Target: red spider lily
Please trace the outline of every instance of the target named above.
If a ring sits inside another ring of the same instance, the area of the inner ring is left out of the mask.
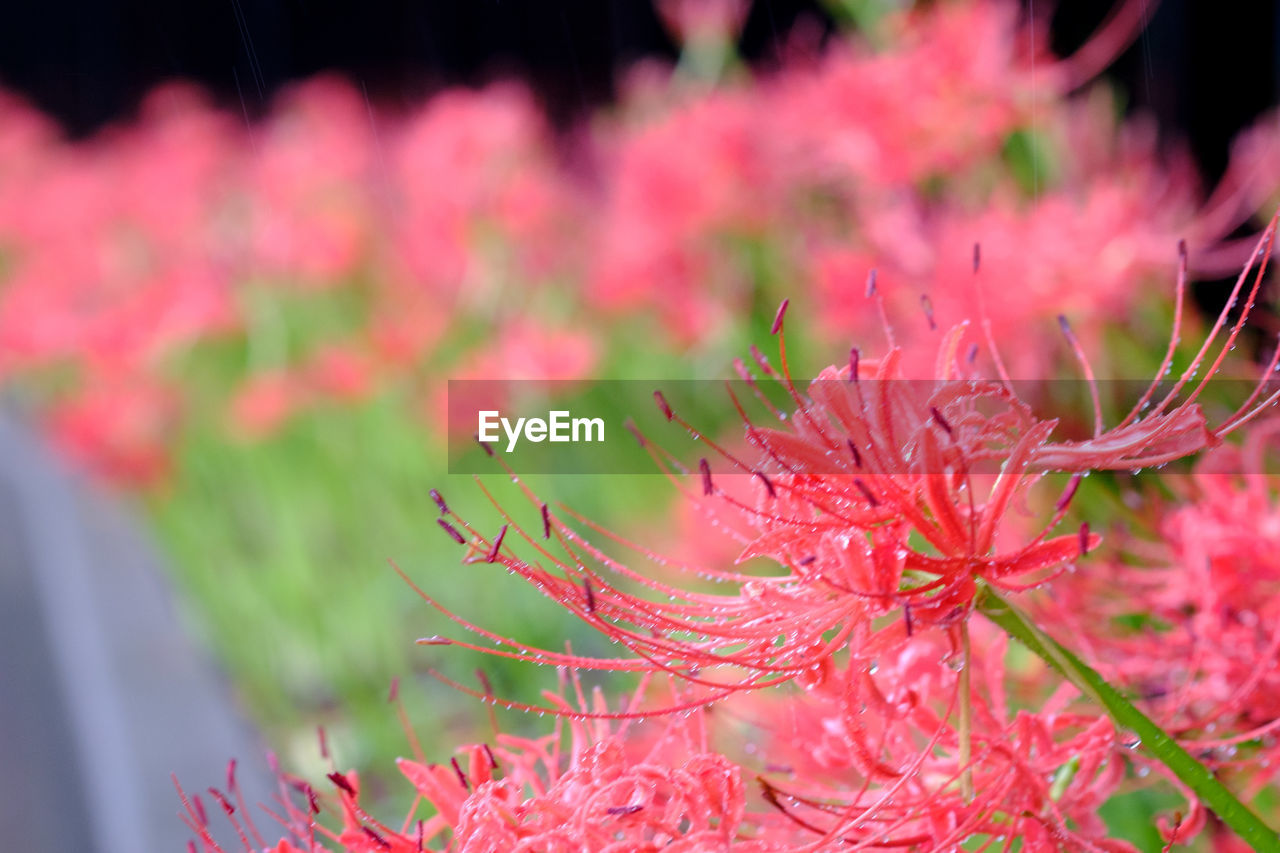
[[[1130,845],[1109,841],[1095,810],[1116,790],[1124,775],[1123,751],[1113,725],[1106,717],[1066,711],[1068,694],[1061,691],[1041,703],[1040,711],[1011,713],[1006,695],[1005,637],[986,631],[974,632],[975,689],[965,697],[959,687],[959,659],[943,631],[917,632],[908,642],[873,663],[856,662],[822,688],[797,695],[755,693],[738,698],[716,712],[746,719],[761,739],[750,751],[765,767],[761,782],[772,805],[821,837],[814,847],[836,843],[858,847],[944,849],[970,836],[986,837],[985,848],[1019,839],[1036,851],[1068,848],[1130,850]],[[955,716],[960,702],[972,702],[972,757],[965,759]],[[974,774],[974,795],[966,795],[959,781],[966,770]]]
[[[683,566],[728,590],[686,589],[629,567],[591,537],[630,544],[567,510],[549,508],[520,484],[541,519],[540,529],[527,530],[503,510],[504,524],[491,538],[473,528],[435,492],[439,526],[477,567],[496,564],[522,577],[635,656],[598,659],[528,647],[467,622],[424,597],[455,623],[497,646],[431,636],[424,645],[460,645],[501,656],[555,665],[571,673],[576,705],[551,692],[541,707],[468,690],[483,701],[569,718],[574,739],[566,757],[555,738],[532,742],[498,735],[495,745],[466,747],[448,766],[403,760],[400,769],[437,814],[393,828],[365,811],[356,774],[330,773],[337,805],[328,805],[308,784],[286,776],[274,815],[291,835],[277,851],[316,851],[331,843],[352,851],[530,849],[814,851],[863,847],[949,849],[972,837],[1009,851],[1017,837],[1030,849],[1132,849],[1106,838],[1096,807],[1115,792],[1128,764],[1115,728],[1106,717],[1067,711],[1071,688],[1047,693],[1037,673],[1021,673],[1017,684],[1041,710],[1010,712],[1004,637],[969,619],[978,583],[1015,590],[1044,584],[1101,542],[1090,530],[1055,535],[1083,473],[1161,463],[1211,447],[1276,401],[1259,385],[1235,414],[1211,426],[1197,402],[1247,323],[1274,237],[1275,219],[1247,267],[1230,297],[1244,309],[1231,324],[1228,305],[1168,394],[1157,399],[1155,382],[1118,426],[1106,429],[1097,410],[1092,438],[1054,442],[1055,421],[1039,418],[1004,375],[984,381],[958,352],[964,326],[944,334],[935,382],[903,381],[900,350],[826,369],[802,394],[791,379],[786,354],[784,301],[772,326],[781,350],[780,371],[756,352],[758,370],[779,382],[794,404],[772,429],[754,425],[743,411],[746,451],[736,453],[702,438],[738,475],[718,474],[704,458],[693,495],[743,538],[742,560],[766,556],[782,568],[773,576]],[[1191,665],[1204,684],[1178,685],[1162,717],[1192,745],[1216,751],[1271,733],[1276,721],[1269,713],[1270,671],[1280,640],[1264,640],[1231,578],[1248,538],[1223,535],[1222,524],[1243,506],[1221,488],[1211,493],[1226,504],[1169,536],[1175,550],[1225,549],[1224,566],[1198,585],[1193,607],[1213,624],[1189,626]],[[1049,470],[1074,474],[1037,528],[1006,549],[997,535]],[[588,702],[576,675],[582,668],[636,672],[642,682],[631,702],[613,711],[597,696]],[[754,732],[739,758],[715,752],[703,727],[709,719],[744,724]],[[265,846],[229,782],[230,795],[210,792],[235,823],[245,849]],[[201,801],[184,795],[188,821],[205,851],[217,851]],[[1165,825],[1166,838],[1181,840],[1200,830],[1207,818],[1194,798],[1185,817]],[[1225,619],[1240,623],[1227,650],[1195,639]],[[640,700],[658,674],[672,675],[670,695],[656,702]],[[760,762],[757,797],[749,796],[743,770]],[[694,431],[658,392],[655,399],[666,418]],[[1242,499],[1255,518],[1271,507],[1250,491]],[[656,736],[639,734],[640,721],[667,715]],[[325,808],[340,816],[341,827],[325,827],[315,818]],[[665,471],[674,463],[641,436]],[[1177,587],[1166,583],[1161,593],[1183,608]],[[740,364],[747,388],[759,392],[759,382]],[[1231,735],[1210,737],[1217,724],[1231,725]],[[793,692],[759,690],[788,683]]]
[[[304,781],[283,773],[275,805],[265,810],[288,834],[272,849],[281,853],[325,851],[331,843],[358,853],[393,851],[569,850],[806,851],[837,849],[946,849],[973,835],[988,838],[982,850],[1020,838],[1033,851],[1073,848],[1130,851],[1130,845],[1107,840],[1096,810],[1124,776],[1123,752],[1109,719],[1067,712],[1060,693],[1038,713],[1010,713],[1005,695],[1004,638],[986,632],[977,635],[981,669],[975,703],[974,754],[961,759],[955,726],[959,678],[942,631],[920,633],[876,664],[859,663],[808,696],[751,694],[749,699],[657,723],[586,721],[580,712],[590,706],[597,718],[607,713],[598,692],[589,703],[576,676],[571,678],[578,708],[549,692],[548,700],[571,717],[568,751],[559,734],[533,740],[497,734],[495,744],[462,747],[447,764],[401,759],[398,766],[419,795],[404,822],[394,827],[372,817],[361,804],[361,785],[355,773],[329,773],[332,793],[324,796]],[[210,789],[247,851],[266,847],[235,783],[233,766],[225,792]],[[198,851],[220,853],[203,802],[179,788]],[[738,762],[708,745],[712,722],[746,724],[748,745]],[[966,767],[976,773],[978,795],[966,796],[956,783]],[[423,801],[436,810],[427,820],[415,816]],[[752,765],[758,767],[755,787],[744,783]],[[646,678],[628,706],[637,708]]]
[[[1196,400],[1239,336],[1260,285],[1274,234],[1271,228],[1256,247],[1257,274],[1244,300],[1244,312],[1228,330],[1225,308],[1190,365],[1147,414],[1155,382],[1121,424],[1104,430],[1098,412],[1093,438],[1070,442],[1051,441],[1057,421],[1040,419],[1016,396],[1010,383],[968,377],[956,352],[963,326],[946,335],[937,360],[939,380],[928,384],[901,381],[896,348],[880,360],[862,359],[855,349],[848,365],[823,371],[803,397],[789,379],[783,337],[781,376],[760,356],[759,367],[782,381],[797,408],[790,414],[776,412],[787,428],[744,427],[755,457],[742,458],[702,438],[754,484],[755,499],[744,502],[717,485],[707,465],[702,466],[702,497],[737,517],[747,545],[739,560],[766,556],[781,566],[783,574],[766,577],[698,568],[690,569],[729,588],[719,593],[684,589],[623,565],[543,507],[543,537],[528,533],[507,513],[506,542],[489,538],[450,512],[440,522],[458,542],[468,542],[467,561],[501,564],[639,657],[596,659],[524,647],[448,614],[460,625],[503,646],[490,654],[580,668],[668,671],[704,689],[700,702],[716,701],[738,690],[767,687],[794,679],[812,687],[828,677],[833,656],[845,650],[865,660],[901,643],[922,625],[954,625],[966,619],[979,580],[1010,591],[1038,585],[1066,569],[1101,541],[1087,529],[1053,536],[1079,481],[1073,479],[1040,528],[1009,550],[997,549],[997,534],[1011,508],[1026,503],[1028,493],[1046,471],[1086,472],[1166,463],[1212,446],[1276,399],[1257,402],[1262,385],[1231,418],[1209,427]],[[522,539],[537,552],[538,561],[518,557],[511,544]],[[659,407],[671,419],[698,435],[658,394]],[[1240,275],[1231,301],[1241,298],[1251,267]],[[901,617],[886,625],[881,617],[901,611]],[[781,331],[786,303],[774,324]]]
[[[1203,762],[1239,783],[1251,796],[1276,777],[1280,751],[1280,634],[1274,627],[1280,615],[1280,565],[1276,557],[1280,536],[1280,512],[1272,480],[1261,473],[1264,447],[1280,428],[1273,419],[1252,430],[1243,448],[1221,447],[1205,458],[1189,481],[1174,490],[1182,500],[1176,508],[1155,500],[1153,539],[1136,536],[1119,548],[1113,558],[1054,587],[1052,598],[1039,602],[1036,615],[1052,630],[1073,633],[1101,672],[1131,690],[1151,716]],[[1194,805],[1180,829],[1181,837],[1193,836],[1203,822]],[[1080,609],[1087,603],[1091,617],[1083,620]]]
[[[361,805],[360,783],[354,773],[329,773],[334,796],[322,796],[307,783],[283,773],[275,807],[267,810],[290,834],[273,849],[282,853],[322,851],[332,842],[353,853],[434,849],[446,851],[544,850],[655,851],[659,849],[697,853],[732,849],[750,853],[804,849],[806,831],[771,810],[748,812],[748,792],[737,765],[708,749],[702,716],[669,721],[654,732],[636,733],[628,723],[611,732],[597,724],[573,723],[566,754],[559,734],[534,740],[498,734],[495,745],[464,746],[447,765],[400,759],[400,770],[419,795],[401,827],[391,827],[370,816]],[[245,850],[264,848],[261,833],[244,811],[234,774],[229,772],[228,795],[209,789],[233,823]],[[199,799],[179,789],[187,813],[183,817],[198,837],[197,848],[205,853],[223,852],[209,831],[208,816]],[[342,828],[328,828],[316,819],[327,812],[341,816]],[[437,810],[433,817],[418,821],[413,814],[424,800]],[[554,693],[549,697],[565,710],[572,708]],[[587,703],[575,678],[580,703]]]

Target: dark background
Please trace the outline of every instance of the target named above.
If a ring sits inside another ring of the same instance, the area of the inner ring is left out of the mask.
[[[10,3],[0,24],[0,84],[19,90],[77,137],[130,113],[142,94],[161,81],[177,78],[199,81],[228,105],[261,115],[279,86],[326,69],[346,72],[379,101],[407,103],[445,83],[480,83],[503,75],[519,75],[535,87],[557,122],[564,123],[613,95],[615,71],[641,56],[675,57],[675,50],[647,0],[231,0],[178,2],[170,0],[47,0],[41,3]],[[1153,110],[1168,137],[1186,139],[1210,180],[1223,169],[1230,138],[1275,99],[1280,66],[1277,55],[1277,3],[1262,1],[1163,0],[1143,38],[1121,57],[1108,74],[1126,93],[1129,105]],[[830,24],[814,0],[755,0],[742,41],[743,53],[754,62],[768,62],[778,40],[801,14]],[[1112,0],[1064,0],[1053,14],[1054,47],[1061,55],[1078,46],[1106,15]],[[1030,0],[1044,12],[1051,0]]]

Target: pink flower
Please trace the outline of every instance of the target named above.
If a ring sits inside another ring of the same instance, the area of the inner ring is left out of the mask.
[[[657,6],[660,17],[667,28],[680,43],[733,42],[740,32],[749,11],[749,0],[658,0]]]
[[[1121,787],[1125,768],[1119,734],[1105,715],[1068,710],[1066,693],[1052,694],[1025,672],[1016,680],[1020,687],[1040,687],[1036,711],[1012,710],[1007,692],[1006,638],[975,624],[971,660],[962,659],[949,632],[922,629],[901,646],[872,660],[853,660],[823,686],[800,695],[752,694],[735,698],[727,711],[763,735],[753,745],[753,763],[763,765],[762,783],[771,803],[795,822],[824,832],[814,846],[842,839],[844,843],[923,849],[946,849],[969,835],[1017,837],[1035,851],[1075,846],[1130,851],[1128,844],[1109,840],[1097,807]],[[972,758],[964,761],[957,723],[959,703],[970,703]],[[967,697],[959,692],[959,669],[973,667],[974,688]],[[974,796],[966,796],[958,782],[966,768],[974,775]]]
[[[633,654],[605,659],[535,648],[468,622],[414,587],[435,609],[478,641],[432,636],[419,641],[559,667],[577,702],[549,692],[544,706],[512,701],[438,677],[489,703],[569,719],[571,750],[561,754],[558,735],[537,742],[498,735],[495,745],[467,747],[446,766],[402,759],[399,768],[437,813],[430,820],[390,827],[364,811],[357,776],[332,772],[338,807],[326,806],[308,783],[282,776],[305,800],[282,791],[277,816],[298,849],[321,850],[326,840],[352,851],[419,850],[434,839],[446,850],[530,849],[813,851],[848,845],[949,849],[975,836],[1019,838],[1030,851],[1082,848],[1129,852],[1131,846],[1108,838],[1097,808],[1117,791],[1126,771],[1124,744],[1108,717],[1069,709],[1075,691],[1045,682],[1045,668],[1018,674],[1019,700],[1039,710],[1013,710],[1004,634],[971,618],[977,583],[1014,591],[1043,584],[1101,544],[1090,530],[1056,533],[1084,473],[1168,462],[1211,447],[1276,401],[1261,383],[1235,413],[1212,425],[1196,401],[1243,331],[1276,236],[1274,219],[1230,297],[1245,308],[1233,324],[1225,309],[1168,395],[1157,398],[1155,382],[1130,413],[1109,429],[1097,412],[1092,437],[1055,442],[1057,422],[1037,416],[1004,375],[987,381],[959,351],[964,325],[942,335],[934,381],[903,380],[899,348],[873,360],[852,349],[847,364],[826,369],[803,393],[793,385],[786,356],[785,301],[772,324],[779,341],[779,368],[755,352],[758,371],[781,384],[795,409],[769,408],[779,427],[757,427],[743,411],[745,450],[736,452],[696,434],[751,485],[720,485],[727,476],[700,459],[694,493],[746,544],[738,560],[764,556],[777,565],[773,575],[682,565],[718,587],[679,585],[632,568],[615,556],[619,546],[660,559],[564,508],[550,508],[512,477],[539,513],[541,531],[523,529],[510,512],[499,531],[479,531],[434,492],[438,526],[474,566],[502,566]],[[1194,694],[1182,692],[1169,718],[1207,705],[1210,720],[1230,718],[1247,692],[1266,685],[1254,659],[1254,675],[1217,665]],[[1227,551],[1226,577],[1239,557],[1220,526],[1243,506],[1270,513],[1270,505],[1224,493],[1225,512],[1195,519],[1170,540]],[[586,669],[636,673],[641,683],[624,707],[610,711],[597,692],[589,701],[577,674]],[[1041,520],[1010,549],[996,537],[1013,511],[1037,512]],[[1075,475],[1048,509],[1029,494],[1050,470]],[[1162,826],[1170,840],[1187,838],[1204,826],[1205,812],[1193,799],[1187,816]],[[206,851],[216,851],[202,806],[184,794],[188,822]],[[1271,731],[1274,719],[1225,740],[1190,742],[1216,749]],[[738,730],[740,749],[712,747],[711,728]],[[1234,595],[1232,583],[1197,581],[1212,601]],[[658,392],[654,398],[666,419],[696,433]],[[640,720],[664,716],[667,727],[639,735]],[[240,835],[246,848],[265,845],[248,823]],[[754,766],[759,794],[753,798],[742,776]],[[341,829],[315,821],[327,809],[341,818]],[[744,384],[757,391],[760,383],[739,363]],[[1198,647],[1192,660],[1226,660]],[[1236,684],[1224,698],[1211,692],[1217,683]],[[1256,620],[1237,620],[1259,636]]]
[[[518,273],[538,278],[555,269],[559,252],[573,236],[565,217],[573,195],[571,186],[555,167],[546,126],[525,90],[509,84],[475,92],[456,90],[439,94],[407,119],[388,154],[397,181],[389,216],[393,250],[413,278],[433,294],[446,296],[491,287],[490,278]]]
[[[249,186],[250,217],[247,226],[253,254],[250,271],[304,286],[331,286],[355,272],[369,248],[372,205],[370,187],[374,158],[370,108],[347,83],[331,78],[317,78],[289,93],[267,127],[258,135]]]
[[[176,395],[170,389],[140,381],[138,377],[102,377],[92,386],[67,402],[54,407],[47,416],[47,425],[55,444],[73,461],[109,481],[138,487],[156,484],[168,470],[167,439],[177,415]]]
[[[724,592],[685,590],[628,567],[598,547],[578,539],[562,519],[543,508],[544,540],[556,535],[565,555],[540,548],[541,562],[517,558],[458,518],[471,540],[446,523],[457,540],[468,544],[467,560],[501,564],[639,657],[594,659],[522,646],[506,639],[494,654],[558,665],[624,670],[652,665],[702,688],[701,703],[793,680],[815,687],[830,677],[833,656],[847,652],[865,659],[905,642],[921,626],[958,624],[967,619],[978,579],[1008,591],[1028,588],[1066,570],[1101,541],[1087,530],[1055,534],[1081,476],[1093,470],[1125,469],[1170,462],[1212,446],[1275,399],[1253,408],[1257,393],[1221,425],[1210,427],[1195,399],[1240,334],[1247,310],[1220,341],[1225,311],[1171,393],[1142,414],[1155,386],[1120,424],[1105,430],[1099,413],[1092,439],[1052,441],[1057,422],[1038,418],[1006,382],[979,380],[958,351],[966,326],[957,326],[942,338],[934,382],[905,381],[897,348],[880,360],[863,359],[855,348],[846,366],[826,368],[803,396],[791,385],[784,358],[781,376],[760,356],[759,369],[784,383],[797,410],[778,414],[786,428],[760,428],[744,418],[749,454],[741,457],[707,441],[737,475],[751,478],[753,496],[740,501],[738,489],[720,490],[706,460],[700,462],[703,501],[720,503],[746,545],[738,560],[767,556],[784,570],[768,578],[693,566],[690,571],[722,582]],[[1026,505],[1028,493],[1047,470],[1077,475],[1039,526],[1010,550],[999,549],[997,535],[1012,507]],[[1244,303],[1252,306],[1274,235],[1270,229],[1256,249],[1259,271]],[[674,414],[659,393],[659,409],[697,436],[697,429]],[[1243,271],[1234,298],[1242,292],[1252,270]],[[1186,399],[1174,403],[1183,387],[1193,388]],[[1207,377],[1190,385],[1201,365]],[[782,329],[784,302],[773,328]]]
[[[473,353],[451,372],[451,378],[458,381],[509,380],[514,382],[547,383],[542,389],[548,394],[563,393],[571,383],[584,382],[600,358],[601,344],[591,333],[570,328],[558,328],[521,318],[496,331],[496,345]],[[447,424],[451,432],[460,429],[464,435],[474,430],[474,422],[463,425],[449,422],[450,407],[445,387],[437,386],[425,409],[426,420],[432,424]],[[486,386],[482,394],[486,407],[507,405],[508,387],[495,383]],[[466,411],[467,406],[459,406],[454,412]]]
[[[367,397],[372,392],[375,380],[375,367],[368,357],[349,347],[328,346],[313,354],[304,371],[309,384],[319,395],[347,403],[357,402]]]
[[[705,853],[731,848],[746,853],[792,850],[803,841],[797,828],[771,814],[748,814],[746,789],[736,764],[702,746],[702,719],[669,723],[652,737],[624,738],[597,725],[574,725],[569,753],[564,755],[557,735],[534,741],[500,734],[495,745],[464,746],[448,765],[401,759],[398,766],[421,798],[434,806],[438,814],[427,820],[407,819],[399,829],[376,820],[361,807],[359,779],[352,773],[330,773],[337,802],[335,809],[305,782],[282,774],[278,818],[290,836],[274,849],[281,851],[322,851],[330,841],[353,853],[424,850],[424,844],[437,839],[447,851],[538,850],[648,851],[665,850]],[[207,815],[197,799],[179,789],[186,806],[185,820],[197,836],[202,853],[222,851],[209,832]],[[240,831],[245,851],[264,846],[260,833],[243,811],[238,821],[234,809],[223,809]],[[240,797],[232,775],[227,796],[211,788],[211,793],[220,804]],[[325,827],[316,816],[335,811],[342,819],[342,829]],[[300,805],[289,789],[302,794]]]
[[[777,124],[788,129],[794,149],[792,164],[814,175],[891,187],[908,185],[934,174],[957,170],[998,151],[1008,133],[1024,120],[1031,105],[1031,66],[1019,57],[1018,9],[1012,3],[972,2],[940,5],[890,17],[890,49],[877,52],[862,44],[837,42],[816,66],[783,75],[774,106]]]
[[[230,416],[233,429],[245,438],[258,439],[271,435],[279,429],[309,398],[304,387],[295,376],[283,371],[273,371],[252,376],[236,393],[230,405]]]
[[[662,115],[617,130],[608,157],[603,216],[588,291],[594,303],[612,314],[642,308],[653,312],[661,321],[660,327],[683,346],[708,337],[722,327],[727,317],[742,313],[750,293],[745,271],[726,261],[733,241],[761,236],[777,203],[778,161],[772,133],[761,126],[762,104],[748,92],[725,92],[691,100]]]
[[[1262,473],[1264,445],[1272,441],[1279,425],[1273,419],[1254,428],[1243,448],[1223,446],[1205,457],[1190,478],[1170,480],[1179,504],[1153,503],[1136,521],[1154,527],[1123,539],[1108,560],[1055,584],[1053,599],[1038,601],[1037,616],[1051,629],[1076,636],[1095,666],[1114,682],[1127,686],[1139,699],[1148,713],[1203,761],[1244,789],[1247,798],[1275,779],[1280,752],[1275,735],[1280,726],[1280,633],[1273,628],[1280,615],[1280,561],[1275,557],[1280,540],[1280,508],[1271,479]],[[1186,839],[1198,832],[1200,816],[1193,810],[1179,835]]]

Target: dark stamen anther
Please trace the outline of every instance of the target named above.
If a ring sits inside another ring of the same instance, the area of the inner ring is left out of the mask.
[[[771,334],[776,335],[782,330],[784,318],[786,312],[789,305],[789,298],[784,298],[781,303],[777,311],[771,327]]]
[[[208,792],[218,803],[228,816],[233,815],[235,811],[235,806],[219,791],[213,787],[208,787]]]
[[[327,778],[337,787],[352,797],[356,797],[356,790],[342,773],[336,771],[327,774]]]
[[[975,242],[973,245],[972,256],[972,269],[974,274],[979,273],[981,262],[981,247],[979,242]]]
[[[709,462],[706,458],[699,459],[699,468],[702,478],[704,496],[709,496],[714,493],[714,489]]]
[[[508,525],[504,524],[495,538],[491,548],[487,555],[486,560],[489,563],[494,563],[497,559],[499,552],[508,529]]]
[[[542,503],[541,508],[541,514],[543,529],[543,539],[550,539],[551,535],[551,519],[548,506],[546,503]]]
[[[482,440],[476,435],[476,440],[479,445],[490,458],[496,457],[494,451],[490,444]]]
[[[847,439],[847,444],[856,467],[861,468],[863,463],[861,455],[857,447],[852,438]]]
[[[433,488],[429,492],[430,496],[438,507],[442,515],[445,515],[449,513],[448,507],[443,497],[439,491]]]
[[[1081,523],[1080,534],[1080,552],[1081,556],[1087,555],[1089,550],[1090,532],[1090,527],[1087,521]]]
[[[452,757],[450,760],[451,765],[455,771],[460,782],[467,791],[470,791],[470,784],[456,757]]]
[[[913,620],[910,602],[906,602],[903,609],[906,635],[909,637],[913,635]]]
[[[617,816],[629,815],[640,811],[645,807],[642,805],[630,805],[626,806],[620,806],[610,807],[606,809],[606,813]]]
[[[936,331],[938,327],[935,320],[934,311],[931,300],[927,294],[922,294],[920,298],[921,305],[926,317],[930,331]]]
[[[872,507],[878,506],[880,502],[861,478],[855,478],[853,482]]]
[[[360,827],[364,833],[378,845],[381,849],[388,850],[392,849],[392,845],[387,840],[372,829],[366,826]]]
[[[868,274],[866,285],[866,297],[869,298],[877,294],[877,269],[871,268]]]
[[[1070,479],[1063,493],[1056,503],[1055,509],[1059,512],[1064,511],[1073,498],[1082,480],[1082,474],[1076,473]]]
[[[318,799],[318,795],[315,790],[311,785],[307,784],[302,791],[308,800],[308,809],[312,815],[318,815],[321,810],[320,804]]]
[[[445,532],[459,544],[466,544],[466,540],[462,534],[451,524],[443,518],[438,518],[437,523]]]
[[[807,566],[813,564],[817,559],[816,555],[810,555],[805,557],[798,561],[799,566]]]
[[[753,472],[754,476],[758,477],[763,484],[770,498],[776,498],[777,496],[774,486],[769,478],[762,472],[757,470]]]
[[[979,350],[978,343],[974,342],[970,344],[966,356],[967,362],[971,365],[975,363]]]
[[[953,430],[951,426],[936,407],[931,406],[930,409],[933,420],[951,437],[953,434]]]
[[[850,349],[849,364],[849,382],[859,382],[860,349],[856,347]]]
[[[584,578],[583,585],[585,604],[587,612],[594,614],[596,605],[595,596],[594,591],[589,579]]]
[[[658,407],[668,421],[673,420],[674,414],[668,402],[663,394],[660,390],[654,390],[653,395],[656,403]]]

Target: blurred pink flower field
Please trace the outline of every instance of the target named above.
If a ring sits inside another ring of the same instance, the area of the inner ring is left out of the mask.
[[[340,78],[315,79],[282,97],[268,120],[250,125],[179,84],[153,93],[133,121],[82,143],[60,143],[52,126],[12,97],[3,102],[0,243],[5,261],[0,336],[4,376],[27,389],[66,450],[113,479],[146,484],[164,475],[167,445],[195,409],[183,383],[182,357],[206,341],[240,340],[248,351],[220,405],[232,427],[257,434],[320,400],[360,398],[386,383],[414,382],[430,397],[429,373],[495,378],[584,376],[606,357],[607,330],[625,322],[678,353],[719,353],[740,319],[788,294],[821,341],[835,345],[876,335],[878,322],[861,297],[869,269],[875,269],[899,335],[923,335],[922,298],[940,325],[971,317],[980,287],[995,337],[1065,313],[1086,345],[1096,343],[1106,322],[1167,297],[1179,237],[1189,242],[1192,268],[1220,274],[1242,264],[1246,249],[1225,239],[1269,199],[1279,161],[1270,119],[1241,144],[1237,166],[1209,203],[1184,158],[1158,155],[1153,131],[1139,120],[1119,123],[1105,88],[1088,89],[1083,75],[1134,37],[1138,24],[1106,28],[1075,57],[1062,61],[1018,35],[1026,27],[1010,4],[949,3],[886,19],[878,50],[852,37],[809,48],[800,33],[777,69],[754,77],[738,73],[711,88],[665,69],[638,67],[621,102],[569,137],[555,134],[519,84],[443,92],[413,110],[381,110]],[[286,336],[275,327],[295,301],[332,305],[333,323]],[[1049,347],[1010,351],[1013,374],[1039,377],[1056,366]],[[515,338],[530,350],[564,350],[564,358],[506,358],[492,346]],[[969,256],[976,241],[986,255],[981,281],[973,282]],[[929,355],[911,372],[930,375]]]
[[[74,462],[150,511],[203,638],[219,653],[244,703],[282,754],[281,793],[268,817],[227,789],[181,796],[193,850],[224,850],[210,826],[227,819],[247,850],[1140,850],[1192,843],[1201,849],[1278,849],[1275,731],[1280,727],[1275,477],[1264,474],[1274,438],[1275,316],[1268,305],[1274,222],[1280,204],[1280,124],[1269,114],[1237,141],[1225,177],[1207,187],[1178,144],[1141,115],[1125,115],[1100,73],[1142,30],[1143,3],[1125,2],[1075,55],[1053,56],[1044,19],[1028,18],[1014,2],[950,1],[889,8],[824,41],[802,27],[760,68],[748,68],[732,52],[748,5],[730,0],[661,0],[662,17],[684,50],[675,67],[642,62],[628,71],[621,95],[572,127],[554,127],[530,91],[517,82],[443,90],[419,103],[392,105],[333,75],[293,87],[259,121],[178,82],[150,93],[134,118],[80,142],[61,139],[55,125],[14,96],[0,96],[0,382]],[[672,432],[702,442],[704,459],[674,459],[647,433],[641,441],[677,488],[608,477],[571,485],[478,486],[444,465],[449,380],[675,379],[733,376],[781,389],[790,401],[768,426],[746,416],[704,429],[658,397]],[[1108,380],[1154,380],[1132,412],[1072,411],[1076,425],[1038,412],[1014,391],[1017,380],[1080,382],[1095,394]],[[432,675],[450,686],[432,717],[382,703],[386,676]],[[1196,311],[1194,282],[1231,276],[1223,313]],[[501,564],[514,602],[539,598],[542,611],[496,606],[485,570]],[[305,768],[314,725],[355,746]],[[371,582],[351,567],[391,558],[406,565]],[[407,781],[404,822],[376,818]],[[479,689],[453,677],[468,665],[495,668]],[[1189,475],[1143,472],[1182,461]]]

